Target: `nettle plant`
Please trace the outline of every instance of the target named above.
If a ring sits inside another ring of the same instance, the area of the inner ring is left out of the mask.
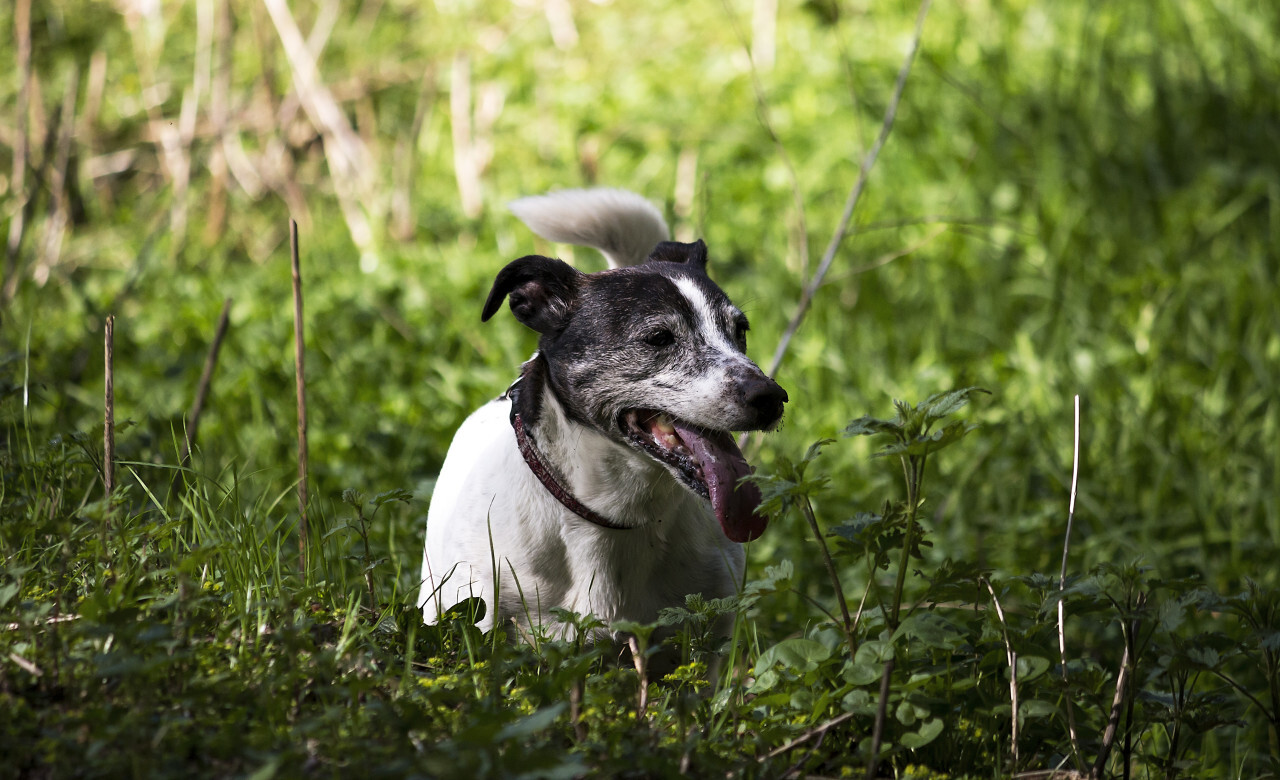
[[[1247,593],[1224,599],[1188,580],[1164,580],[1142,565],[1099,565],[1086,575],[1052,577],[1041,574],[996,578],[990,570],[947,558],[931,567],[922,551],[930,546],[929,529],[921,522],[926,468],[932,458],[976,429],[976,424],[950,419],[984,389],[972,387],[931,396],[915,406],[896,400],[894,419],[858,418],[846,426],[845,436],[871,436],[887,441],[872,457],[895,459],[903,472],[904,496],[823,531],[812,500],[828,488],[829,476],[813,474],[821,451],[835,440],[816,441],[796,463],[781,457],[775,473],[750,477],[761,486],[765,510],[778,520],[794,511],[803,516],[824,564],[839,616],[815,603],[828,619],[759,653],[741,703],[756,714],[762,731],[786,731],[786,714],[804,726],[797,740],[811,743],[795,768],[820,773],[863,771],[872,778],[891,764],[898,777],[931,768],[955,776],[992,771],[1069,770],[1079,777],[1131,772],[1136,766],[1169,778],[1194,772],[1203,756],[1227,754],[1237,766],[1277,769],[1274,751],[1280,686],[1276,661],[1280,642],[1276,591],[1251,582]],[[747,586],[741,598],[743,608],[795,587],[793,564],[784,560]],[[1068,653],[1067,604],[1077,623],[1069,638],[1085,648]],[[850,599],[845,592],[849,582],[861,583]],[[1246,721],[1246,712],[1263,715],[1261,723]],[[1272,750],[1260,745],[1265,727]]]

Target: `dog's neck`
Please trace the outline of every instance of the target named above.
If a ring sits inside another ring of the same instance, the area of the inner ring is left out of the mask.
[[[546,367],[541,356],[536,356],[525,365],[521,378],[506,392],[512,403],[511,419],[524,460],[546,489],[571,511],[596,525],[616,529],[629,529],[662,519],[674,509],[693,498],[661,465],[569,416],[548,380]]]

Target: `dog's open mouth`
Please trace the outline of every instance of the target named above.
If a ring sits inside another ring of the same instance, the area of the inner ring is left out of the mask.
[[[662,412],[640,409],[629,409],[621,414],[618,422],[623,434],[634,446],[662,463],[672,466],[691,490],[709,500],[727,538],[735,542],[744,543],[758,538],[765,529],[768,519],[756,513],[761,501],[760,490],[752,483],[737,484],[739,480],[753,472],[729,432],[698,428]]]

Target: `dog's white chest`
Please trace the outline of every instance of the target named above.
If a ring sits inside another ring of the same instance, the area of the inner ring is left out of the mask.
[[[504,399],[488,403],[467,419],[458,431],[443,466],[430,507],[419,602],[429,623],[442,611],[471,596],[485,598],[488,608],[482,629],[512,621],[524,626],[551,623],[551,607],[562,607],[582,614],[591,613],[608,622],[623,619],[652,622],[663,607],[681,604],[688,593],[717,597],[732,593],[741,575],[744,559],[741,546],[727,541],[706,507],[658,468],[630,462],[584,434],[567,454],[564,447],[549,447],[556,457],[575,457],[580,466],[581,500],[606,516],[624,518],[636,527],[620,530],[601,528],[571,513],[537,480],[519,452],[509,420],[510,402]]]

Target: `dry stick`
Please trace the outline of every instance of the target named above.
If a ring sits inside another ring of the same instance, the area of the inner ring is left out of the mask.
[[[19,83],[17,93],[15,139],[13,151],[13,170],[10,189],[16,196],[6,247],[5,276],[2,300],[9,301],[16,293],[19,273],[17,259],[24,232],[26,213],[29,197],[26,182],[29,152],[28,147],[28,110],[31,76],[31,51],[30,18],[31,0],[17,0],[14,11],[14,19]]]
[[[821,748],[828,732],[825,731],[818,735],[818,738],[805,754],[801,756],[789,767],[782,773],[781,778],[792,778],[800,776],[800,771],[805,764],[809,762],[812,758]]]
[[[226,298],[206,359],[193,402],[187,418],[186,430],[179,460],[180,465],[185,466],[197,436],[200,417],[210,387],[220,348],[228,327],[232,298]]]
[[[466,52],[459,52],[454,58],[451,70],[450,103],[450,118],[454,152],[453,157],[455,176],[464,215],[472,220],[480,215],[483,205],[476,159],[475,141],[472,125],[472,99],[470,62]]]
[[[114,432],[114,372],[113,368],[114,352],[114,315],[107,315],[104,332],[104,436],[103,478],[108,510],[110,513],[110,502],[115,485],[114,476],[115,445]]]
[[[221,235],[226,222],[228,161],[224,146],[230,96],[232,34],[230,0],[219,0],[214,12],[215,61],[212,68],[208,119],[213,129],[214,140],[208,165],[211,175],[211,191],[207,198],[208,205],[203,239],[206,244],[214,244]]]
[[[1093,766],[1090,776],[1095,779],[1101,777],[1117,732],[1118,724],[1122,707],[1126,697],[1131,669],[1130,641],[1126,622],[1122,622],[1122,628],[1125,628],[1125,645],[1117,678],[1114,696],[1108,723],[1104,733],[1101,748]]]
[[[1064,595],[1070,539],[1073,522],[1078,479],[1080,430],[1080,397],[1077,393],[1074,398],[1074,427],[1073,468],[1070,495],[1068,522],[1064,539],[1064,548],[1060,573],[1058,611],[1058,634],[1060,653],[1060,664],[1068,721],[1069,735],[1072,748],[1073,759],[1078,769],[1082,768],[1082,753],[1080,748],[1072,698],[1069,689],[1065,640],[1065,599]]]
[[[313,126],[322,134],[326,159],[333,174],[334,189],[353,241],[362,253],[373,250],[372,231],[362,206],[366,201],[374,168],[372,156],[359,135],[354,131],[333,95],[321,78],[317,64],[293,17],[285,0],[263,0],[289,61],[296,93]]]
[[[575,737],[579,742],[584,741],[588,735],[586,726],[581,719],[581,709],[584,684],[582,678],[578,676],[572,684],[569,693],[570,719]]]
[[[407,241],[414,236],[414,214],[412,210],[411,190],[420,135],[427,118],[434,107],[436,88],[435,67],[427,67],[423,73],[418,92],[414,115],[409,133],[399,138],[396,143],[395,158],[398,163],[392,172],[393,186],[391,197],[391,232],[398,240]]]
[[[628,636],[628,642],[634,667],[639,677],[639,685],[637,707],[637,717],[643,718],[647,710],[648,692],[648,682],[646,658],[641,651],[637,637],[633,634]]]
[[[905,85],[921,41],[924,23],[932,0],[922,0],[917,16],[915,29],[910,47],[899,71],[892,96],[884,117],[879,135],[863,160],[858,178],[847,199],[841,220],[827,247],[817,270],[803,290],[797,309],[776,350],[768,373],[771,378],[775,376],[792,338],[806,315],[816,291],[821,285],[848,230],[853,213],[864,190],[871,170],[891,131]]]
[[[1019,725],[1019,703],[1017,683],[1017,655],[1014,651],[1009,637],[1006,620],[1000,603],[992,585],[987,578],[983,577],[979,579],[990,593],[1000,624],[1008,662],[1010,670],[1010,690],[1012,713],[1011,738],[1011,748],[1012,768],[1016,770],[1018,759]]]
[[[305,371],[303,321],[303,304],[298,243],[297,222],[290,219],[290,239],[294,309],[298,455],[298,492],[300,516],[299,537],[300,570],[305,574],[308,537],[308,479],[307,417],[305,395]]]
[[[326,155],[334,169],[335,175],[360,180],[369,170],[369,153],[360,137],[354,132],[346,117],[321,79],[317,65],[293,17],[285,0],[264,0],[264,4],[275,27],[286,54],[294,80],[294,86],[303,107],[315,127],[326,136]],[[328,146],[333,146],[334,155],[328,155]]]
[[[1085,780],[1088,776],[1083,773],[1072,770],[1065,770],[1058,768],[1053,769],[1041,770],[1035,770],[1018,773],[1012,775],[1013,780]]]
[[[758,763],[774,758],[791,750],[801,744],[816,736],[824,734],[832,728],[854,717],[858,713],[846,712],[819,725],[794,738],[783,745],[758,758]]]

